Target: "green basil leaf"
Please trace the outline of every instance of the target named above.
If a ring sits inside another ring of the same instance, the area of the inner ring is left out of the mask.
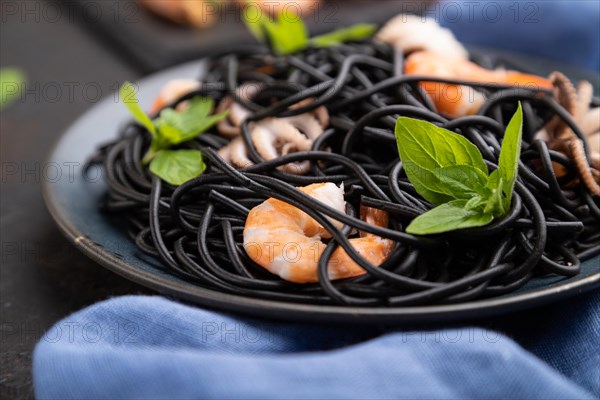
[[[443,204],[421,215],[412,221],[410,225],[407,227],[406,232],[417,235],[436,234],[460,229],[483,226],[488,224],[492,221],[494,217],[477,209],[466,209],[467,200],[455,200],[450,202]]]
[[[21,94],[26,81],[25,75],[19,68],[0,68],[0,109],[7,107],[16,101]]]
[[[499,158],[498,172],[499,184],[504,194],[504,207],[507,211],[510,208],[515,182],[518,175],[518,166],[520,158],[522,141],[522,133],[523,115],[520,101],[517,110],[511,119],[505,131]]]
[[[276,54],[283,55],[287,55],[302,50],[307,47],[309,42],[307,30],[301,18],[288,10],[282,12],[276,17],[276,21],[272,21],[266,13],[260,13],[255,19],[248,15],[247,8],[243,14],[244,22],[253,35],[261,42],[269,44],[272,49]]]
[[[488,178],[482,171],[469,165],[453,165],[447,167],[437,168],[432,172],[437,180],[436,184],[436,188],[438,192],[444,193],[456,199],[471,199],[474,195],[486,196],[490,193],[486,186]]]
[[[311,38],[310,43],[314,46],[319,48],[336,46],[343,43],[351,41],[358,41],[363,40],[372,36],[378,27],[373,24],[357,24],[352,26],[340,29],[321,35]]]
[[[301,18],[290,12],[283,12],[278,15],[278,22],[274,23],[270,22],[265,25],[266,31],[269,36],[271,45],[276,54],[283,55],[292,54],[307,47],[308,43],[308,35],[307,30]]]
[[[182,132],[182,141],[191,140],[199,134],[204,132],[221,120],[228,114],[228,110],[217,115],[210,116],[214,106],[214,102],[212,98],[208,97],[196,97],[191,99],[187,108],[177,115],[180,117],[178,125]]]
[[[409,179],[419,194],[434,204],[439,205],[461,196],[448,195],[448,190],[441,187],[434,173],[435,169],[458,165],[468,165],[478,170],[487,176],[487,168],[482,156],[477,147],[462,136],[424,121],[405,117],[399,117],[396,124],[395,132],[399,154]]]
[[[265,42],[265,31],[263,25],[263,21],[269,17],[265,17],[265,13],[256,4],[251,8],[256,10],[256,15],[250,15],[249,11],[252,9],[249,7],[245,7],[242,11],[242,19],[247,28],[252,34],[259,42]]]
[[[144,111],[140,108],[137,96],[137,91],[134,85],[130,82],[126,82],[120,87],[119,96],[121,101],[127,108],[135,120],[143,126],[155,137],[157,134],[156,128],[154,124]]]
[[[454,197],[447,194],[447,190],[441,190],[437,179],[432,171],[422,167],[418,164],[411,161],[406,161],[402,160],[404,170],[410,181],[413,185],[416,191],[424,198],[434,205],[438,205],[446,203],[455,199]]]
[[[506,204],[505,197],[503,193],[503,188],[504,184],[503,179],[500,174],[498,169],[491,173],[488,182],[488,188],[491,192],[487,199],[485,207],[485,212],[491,213],[496,217],[500,217],[506,214],[510,207],[510,203]]]
[[[170,145],[178,144],[183,142],[183,134],[179,122],[176,111],[172,109],[165,109],[161,111],[160,117],[154,120],[154,122],[158,129],[160,140],[161,138],[161,144],[160,148],[166,148]]]
[[[193,130],[193,127],[198,119],[202,119],[208,116],[212,112],[214,105],[214,100],[210,97],[204,97],[196,96],[190,100],[187,108],[180,113],[182,121],[185,125],[189,124],[192,128],[188,130]]]
[[[467,210],[474,210],[478,209],[480,210],[484,210],[485,206],[487,203],[487,197],[486,197],[479,195],[475,195],[474,197],[470,198],[467,202],[464,207]]]
[[[155,156],[150,164],[150,171],[165,181],[175,186],[181,185],[189,180],[199,176],[203,173],[206,167],[203,161],[201,152],[194,150],[161,150]]]
[[[198,120],[194,130],[189,130],[191,131],[185,133],[183,137],[183,142],[190,140],[194,138],[201,133],[206,131],[223,119],[229,114],[229,110],[224,111],[218,114],[208,116],[201,120]]]
[[[223,112],[216,115],[209,115],[213,108],[214,104],[213,100],[208,97],[196,97],[191,100],[185,110],[178,112],[172,109],[164,109],[159,116],[154,122],[158,128],[160,134],[166,141],[172,145],[176,145],[194,138],[199,134],[204,132],[209,129],[228,115],[228,111]]]

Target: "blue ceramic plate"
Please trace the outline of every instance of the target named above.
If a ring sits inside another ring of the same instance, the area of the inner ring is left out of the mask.
[[[51,154],[48,162],[64,173],[44,182],[44,197],[50,212],[61,230],[74,245],[96,262],[126,278],[165,294],[206,307],[287,320],[300,320],[316,322],[350,322],[415,323],[480,317],[520,310],[571,296],[600,286],[600,257],[583,263],[581,274],[570,278],[551,276],[532,280],[522,289],[501,297],[450,305],[383,308],[374,308],[307,305],[249,298],[220,292],[200,287],[165,272],[158,268],[159,261],[142,254],[114,220],[109,219],[98,211],[99,198],[107,191],[100,168],[85,173],[82,166],[98,146],[114,138],[120,125],[129,118],[126,109],[113,98],[107,98],[79,118],[62,137]],[[193,62],[153,75],[139,82],[139,95],[143,108],[147,108],[152,98],[163,84],[173,78],[198,77],[202,70],[202,62]],[[549,64],[534,69],[545,74]]]

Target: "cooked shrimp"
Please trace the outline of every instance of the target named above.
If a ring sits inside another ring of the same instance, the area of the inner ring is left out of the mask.
[[[437,78],[444,78],[462,80],[480,83],[489,83],[511,85],[537,89],[552,89],[552,85],[549,80],[538,76],[500,69],[494,70],[488,70],[462,58],[453,58],[443,54],[425,51],[421,51],[411,54],[405,61],[405,74],[410,75],[429,76]],[[483,94],[466,86],[427,82],[422,82],[420,85],[431,97],[439,111],[451,117],[457,117],[476,113],[485,101]]]
[[[322,239],[332,237],[323,227],[307,214],[295,207],[277,199],[271,198],[251,210],[247,218],[243,234],[245,250],[251,259],[272,273],[288,281],[299,283],[318,282],[318,261],[326,246]],[[372,264],[378,266],[387,258],[393,247],[393,241],[374,235],[362,232],[359,238],[350,239],[350,243],[358,253]],[[344,190],[333,183],[319,183],[299,188],[303,192],[339,211],[345,211]],[[366,272],[339,246],[334,252],[328,263],[328,274],[330,279],[342,279],[361,275]],[[361,206],[361,218],[372,225],[386,227],[388,223],[388,214],[384,211]],[[338,229],[343,226],[339,221],[330,220]]]
[[[387,22],[377,33],[376,38],[391,45],[406,54],[416,51],[426,50],[464,59],[468,59],[468,52],[449,29],[441,27],[434,19],[426,19],[421,16],[406,14],[400,14]]]
[[[193,79],[177,79],[167,82],[162,88],[158,96],[153,103],[150,110],[150,114],[155,114],[163,108],[179,98],[200,88],[200,82]],[[178,110],[184,109],[186,105],[185,101],[178,106]]]

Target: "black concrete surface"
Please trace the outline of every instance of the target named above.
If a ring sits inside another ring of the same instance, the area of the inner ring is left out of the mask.
[[[74,249],[58,231],[46,209],[41,196],[40,183],[46,176],[44,161],[53,144],[74,119],[105,96],[113,96],[116,85],[126,79],[135,80],[140,74],[66,16],[57,20],[45,17],[39,3],[2,2],[0,6],[0,66],[16,66],[24,70],[28,78],[27,87],[21,100],[0,112],[1,185],[0,194],[0,399],[27,399],[33,397],[31,382],[31,353],[35,344],[52,324],[71,313],[97,301],[119,294],[140,292],[144,290],[97,265]],[[17,6],[17,13],[9,14],[6,7],[8,3]]]

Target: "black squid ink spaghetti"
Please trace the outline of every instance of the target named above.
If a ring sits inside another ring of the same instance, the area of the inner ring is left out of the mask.
[[[208,69],[201,79],[157,103],[153,116],[166,109],[181,110],[190,107],[194,98],[210,98],[216,106],[211,115],[222,113],[221,119],[201,134],[175,144],[168,151],[199,150],[206,168],[195,177],[175,185],[153,173],[147,162],[153,136],[143,125],[132,121],[124,126],[118,139],[99,149],[89,164],[102,164],[109,190],[102,205],[103,211],[126,221],[129,235],[141,251],[160,260],[165,270],[199,286],[248,297],[299,303],[365,306],[405,306],[464,302],[513,292],[539,276],[551,274],[568,277],[579,273],[581,263],[600,254],[600,200],[594,187],[600,179],[594,146],[589,139],[598,133],[583,126],[567,93],[574,87],[560,74],[537,80],[534,85],[518,85],[532,76],[516,72],[497,80],[493,59],[475,55],[455,59],[426,47],[406,49],[389,37],[390,27],[384,27],[376,37],[324,46],[310,45],[285,56],[270,52],[266,46],[261,54],[230,54],[208,60]],[[406,233],[407,225],[436,206],[422,196],[399,157],[395,129],[398,118],[407,117],[428,122],[462,136],[478,149],[490,173],[498,168],[505,130],[520,101],[522,112],[522,145],[512,200],[503,215],[482,226],[424,235]],[[295,235],[303,233],[318,246],[313,250],[292,238],[260,249],[274,249],[270,262],[279,257],[277,267],[266,268],[244,237],[249,219],[269,199],[270,205],[262,216],[267,222],[285,212],[289,220],[303,218]],[[342,194],[341,206],[314,197],[303,188],[328,183]],[[309,256],[314,264],[313,278],[300,282],[284,278],[304,261]],[[360,237],[389,247],[378,261],[357,249]],[[343,256],[361,272],[353,275],[332,276],[332,259]],[[455,63],[458,72],[452,76],[433,68],[423,54],[436,55],[446,67]],[[375,210],[385,216],[385,223],[375,224],[362,214],[366,210]],[[598,99],[590,96],[584,111],[599,107]],[[314,226],[321,232],[315,240]]]

